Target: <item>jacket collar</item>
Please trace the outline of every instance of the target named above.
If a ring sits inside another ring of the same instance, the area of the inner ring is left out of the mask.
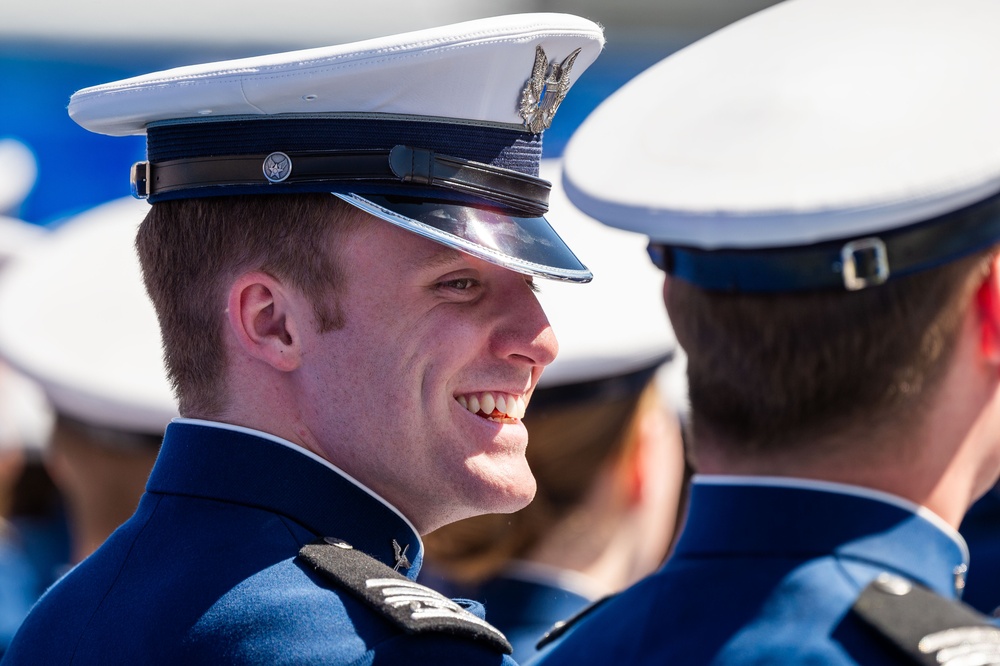
[[[422,560],[422,543],[412,525],[401,513],[372,491],[340,470],[291,443],[264,433],[204,421],[176,420],[167,427],[161,451],[147,484],[147,492],[190,495],[239,504],[275,512],[299,523],[319,537],[331,537],[342,540],[391,567],[396,567],[402,555],[410,563],[409,568],[400,565],[399,572],[416,580]]]
[[[827,556],[836,557],[847,565],[854,563],[890,571],[917,581],[943,595],[954,597],[956,593],[956,577],[964,572],[968,562],[965,544],[931,520],[899,503],[886,501],[872,494],[844,492],[844,489],[791,483],[763,484],[729,479],[723,482],[693,483],[686,526],[674,552],[675,557],[693,557],[742,555],[810,559]]]

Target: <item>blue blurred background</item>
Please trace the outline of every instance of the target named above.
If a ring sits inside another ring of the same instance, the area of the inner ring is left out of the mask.
[[[545,156],[559,156],[573,130],[600,101],[640,71],[697,38],[773,2],[724,0],[579,0],[575,2],[479,0],[372,1],[354,4],[297,0],[274,4],[251,4],[229,0],[177,0],[167,5],[145,5],[109,0],[99,3],[66,3],[62,0],[35,0],[29,3],[4,3],[0,8],[0,140],[16,140],[32,151],[37,168],[37,181],[21,204],[6,213],[43,226],[129,192],[129,165],[144,158],[144,137],[112,138],[88,133],[70,120],[65,110],[71,94],[78,89],[165,68],[201,62],[321,46],[492,15],[533,11],[564,11],[584,16],[605,25],[608,41],[605,52],[572,89],[545,140]]]

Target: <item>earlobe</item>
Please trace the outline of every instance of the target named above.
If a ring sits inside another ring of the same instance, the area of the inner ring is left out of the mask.
[[[976,302],[980,317],[980,342],[982,353],[987,360],[1000,366],[1000,258],[994,258],[990,266],[989,272],[979,287],[976,294]]]
[[[299,340],[294,313],[284,285],[270,275],[260,272],[253,272],[242,275],[233,282],[229,291],[227,312],[228,324],[239,346],[250,356],[264,362],[281,371],[293,371],[299,366],[300,358]]]
[[[643,502],[646,494],[650,465],[661,462],[657,459],[653,448],[662,444],[661,438],[655,430],[660,424],[649,409],[642,409],[633,417],[636,419],[630,431],[631,440],[625,448],[626,453],[619,462],[619,480],[624,491],[623,495],[630,506],[637,506]]]

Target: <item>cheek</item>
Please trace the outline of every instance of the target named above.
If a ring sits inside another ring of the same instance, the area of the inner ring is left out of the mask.
[[[475,330],[457,321],[447,321],[443,323],[429,319],[412,323],[398,339],[396,347],[401,358],[401,366],[420,372],[428,377],[424,380],[441,381],[440,375],[446,375],[456,368],[468,363],[470,358],[474,358],[477,350],[477,338]]]

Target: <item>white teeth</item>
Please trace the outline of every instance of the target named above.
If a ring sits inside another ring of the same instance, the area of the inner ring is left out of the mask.
[[[484,392],[480,394],[461,395],[456,397],[456,401],[464,408],[473,413],[481,413],[491,420],[502,422],[506,420],[523,418],[526,410],[526,404],[523,396],[500,393]],[[489,417],[495,410],[503,415],[498,417]]]

